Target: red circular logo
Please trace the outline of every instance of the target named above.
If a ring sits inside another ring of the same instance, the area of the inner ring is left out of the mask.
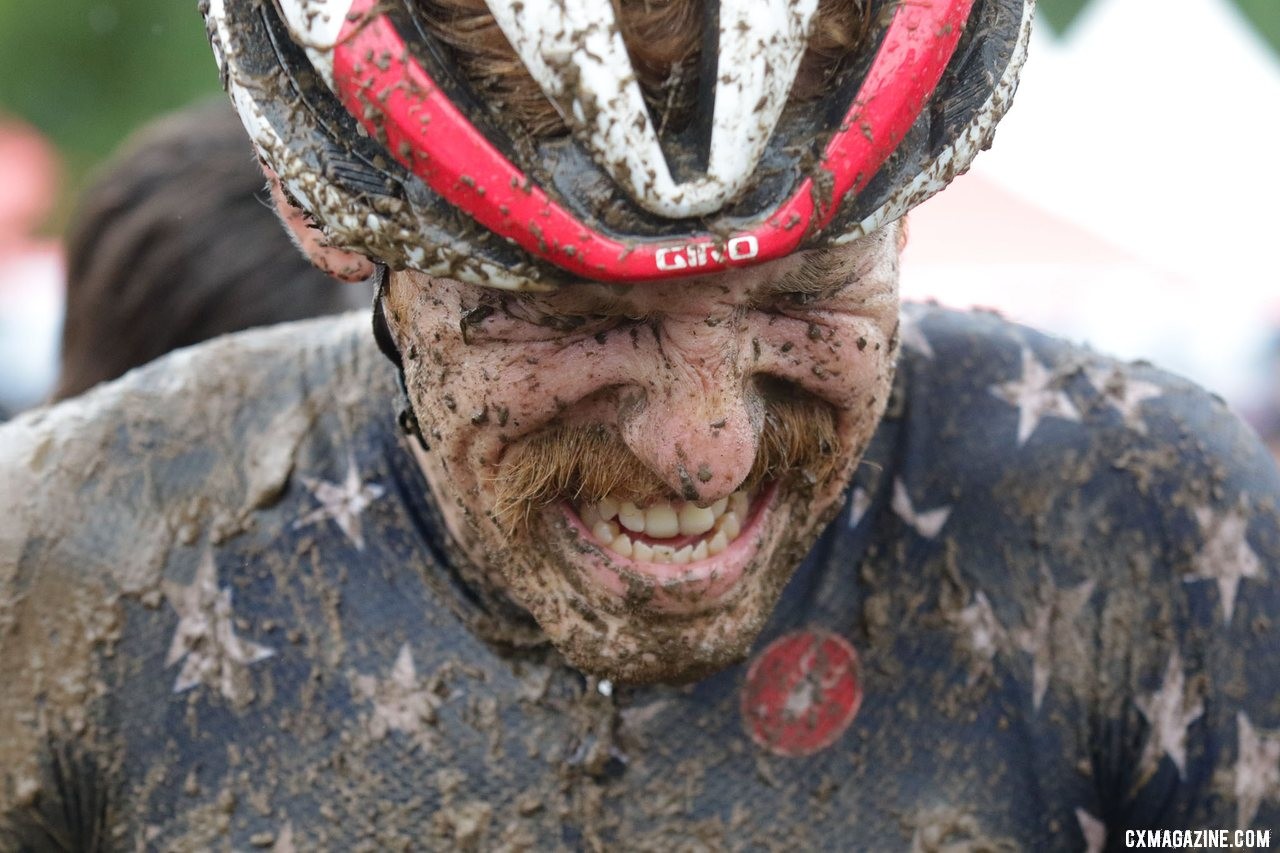
[[[848,727],[858,711],[863,696],[858,676],[858,657],[850,642],[835,634],[821,629],[806,629],[787,634],[775,640],[759,654],[748,670],[742,694],[742,715],[747,732],[757,745],[776,754],[791,757],[811,755],[831,745]]]

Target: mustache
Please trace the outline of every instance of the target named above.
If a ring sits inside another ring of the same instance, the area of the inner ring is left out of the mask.
[[[616,432],[603,425],[554,425],[508,448],[495,482],[495,518],[510,537],[526,532],[538,511],[565,498],[577,503],[593,503],[608,497],[642,506],[661,500],[675,500],[681,497],[627,447]],[[840,466],[842,451],[835,412],[830,405],[812,398],[794,396],[766,399],[764,419],[755,460],[747,478],[739,488],[749,490],[793,472],[811,484],[829,479]]]

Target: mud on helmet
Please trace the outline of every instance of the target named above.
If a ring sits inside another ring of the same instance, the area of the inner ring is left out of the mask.
[[[661,133],[645,104],[612,3],[607,0],[486,0],[489,10],[524,67],[559,113],[569,133],[543,137],[520,131],[464,76],[413,0],[201,0],[209,34],[225,85],[264,160],[337,248],[360,252],[383,264],[506,289],[538,290],[579,279],[633,283],[715,272],[853,240],[894,220],[944,186],[987,146],[1012,97],[1027,45],[1034,0],[862,0],[870,31],[843,71],[819,97],[802,101],[789,98],[819,0],[708,0],[704,9],[700,81],[690,125],[679,134]]]

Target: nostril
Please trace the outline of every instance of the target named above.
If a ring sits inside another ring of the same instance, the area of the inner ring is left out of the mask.
[[[752,382],[758,395],[767,403],[774,402],[789,402],[807,400],[812,400],[813,396],[809,392],[793,381],[773,374],[761,373],[752,377]]]
[[[643,411],[647,404],[647,395],[644,390],[633,385],[618,388],[616,396],[617,404],[617,415],[619,423],[627,423]]]

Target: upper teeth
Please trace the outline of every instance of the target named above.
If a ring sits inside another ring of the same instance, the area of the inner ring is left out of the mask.
[[[682,564],[703,559],[721,552],[739,535],[751,504],[746,492],[738,491],[708,507],[699,507],[691,503],[676,505],[664,501],[642,509],[630,502],[616,502],[608,498],[580,509],[580,517],[596,539],[616,553],[642,561]],[[634,541],[628,533],[659,539],[681,536],[701,536],[714,530],[714,535],[676,549],[671,546]]]

